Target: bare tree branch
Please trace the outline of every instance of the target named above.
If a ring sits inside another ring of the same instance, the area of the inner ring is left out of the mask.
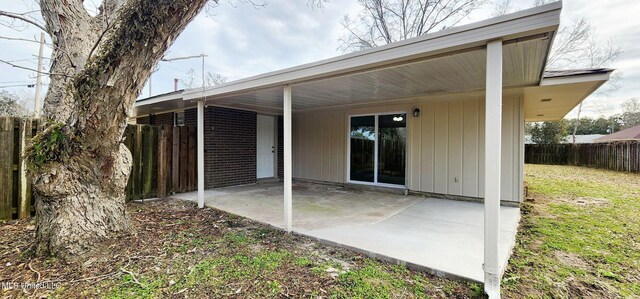
[[[36,69],[31,68],[19,65],[17,65],[9,61],[4,60],[0,59],[0,63],[3,63],[11,66],[17,68],[35,72],[38,73],[46,75],[58,75],[63,76],[70,77],[70,76],[66,74],[52,73],[40,71]]]
[[[40,43],[40,41],[35,39],[28,39],[16,37],[12,37],[0,36],[0,39],[10,40],[17,41],[22,41],[36,43]],[[52,45],[45,42],[45,45],[50,46]]]
[[[362,9],[358,16],[358,22],[352,22],[347,14],[341,23],[345,31],[344,35],[339,38],[340,45],[338,49],[344,52],[369,48],[376,45],[390,43],[426,34],[436,29],[455,25],[468,16],[471,12],[485,4],[488,0],[375,0],[359,0]]]
[[[0,11],[0,17],[5,17],[14,19],[19,20],[37,27],[43,31],[47,31],[44,26],[36,21],[25,16],[25,15],[33,12],[33,11],[22,14],[13,13],[4,11]]]

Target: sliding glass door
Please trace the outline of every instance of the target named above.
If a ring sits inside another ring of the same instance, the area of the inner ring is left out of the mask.
[[[383,114],[360,116],[351,116],[350,121],[350,181],[377,184],[405,185],[406,161],[406,113],[397,113],[395,114]]]
[[[351,151],[350,160],[350,179],[354,181],[371,182],[375,182],[374,178],[375,170],[375,153],[376,143],[375,116],[351,117],[350,138],[350,147]]]

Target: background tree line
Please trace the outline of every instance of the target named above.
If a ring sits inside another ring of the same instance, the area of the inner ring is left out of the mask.
[[[531,141],[539,144],[562,143],[569,134],[575,132],[575,135],[587,135],[596,134],[607,135],[633,126],[640,125],[640,100],[636,98],[631,98],[622,105],[623,110],[622,113],[606,117],[601,116],[597,118],[581,117],[578,119],[563,119],[559,121],[552,121],[532,123],[527,123],[525,129],[525,133],[531,135]]]

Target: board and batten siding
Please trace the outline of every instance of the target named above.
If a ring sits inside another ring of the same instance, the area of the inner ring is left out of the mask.
[[[349,116],[365,114],[407,112],[407,188],[414,191],[470,197],[484,197],[484,98],[480,96],[462,96],[447,100],[433,101],[426,99],[421,99],[408,103],[362,108],[352,108],[299,112],[293,114],[293,176],[300,179],[343,183],[347,182],[348,144]],[[522,201],[523,164],[524,109],[522,96],[510,96],[503,98],[502,148],[502,199],[508,201]],[[413,108],[419,108],[421,112],[420,117],[412,117]]]

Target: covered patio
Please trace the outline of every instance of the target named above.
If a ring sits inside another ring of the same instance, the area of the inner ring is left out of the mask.
[[[193,109],[197,118],[198,192],[175,196],[197,200],[199,207],[207,205],[279,227],[288,232],[300,233],[441,274],[483,281],[486,293],[492,298],[499,298],[501,277],[517,227],[519,210],[501,204],[517,206],[524,198],[524,121],[559,120],[607,80],[612,70],[605,69],[550,72],[544,69],[558,28],[562,3],[555,2],[526,10],[374,48],[206,88],[192,89],[141,100],[136,103],[137,115]],[[270,178],[284,182],[204,190],[229,178],[243,177],[242,185],[264,178]],[[347,190],[337,187],[353,185],[380,187],[419,194],[425,197]],[[293,184],[294,177],[298,182],[321,182],[331,185]],[[434,199],[439,196],[476,202]],[[205,170],[213,173],[205,180]]]
[[[364,253],[370,256],[402,264],[440,276],[465,279],[479,282],[483,282],[483,204],[475,202],[456,201],[395,193],[367,191],[339,186],[301,182],[293,182],[293,232]],[[284,184],[275,182],[206,190],[204,195],[206,206],[255,220],[279,228],[283,228],[284,218],[282,195]],[[502,206],[500,210],[500,240],[498,252],[501,270],[505,266],[514,242],[520,213],[519,208]],[[174,194],[172,198],[197,201],[197,192]]]

